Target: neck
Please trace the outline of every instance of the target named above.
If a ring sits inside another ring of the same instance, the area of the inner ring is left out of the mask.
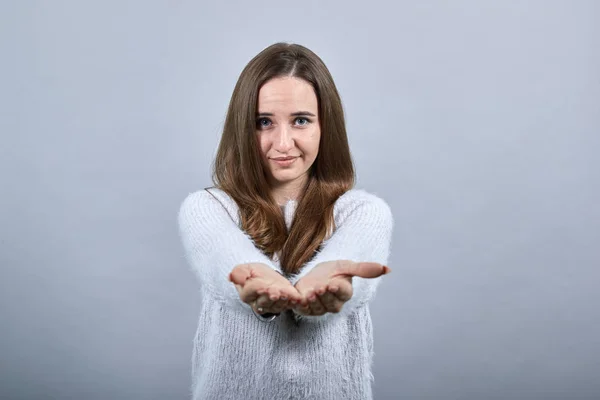
[[[285,183],[277,186],[273,186],[271,190],[271,194],[274,199],[279,206],[284,205],[290,200],[297,200],[301,195],[303,190],[306,183],[306,179],[299,179],[294,181]]]

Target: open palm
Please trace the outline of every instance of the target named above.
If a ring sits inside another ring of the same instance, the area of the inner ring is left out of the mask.
[[[286,278],[275,270],[264,264],[260,263],[249,263],[237,265],[229,275],[229,279],[236,287],[242,301],[250,305],[258,313],[279,313],[301,301],[301,296],[299,293]]]
[[[320,263],[296,283],[295,287],[302,296],[303,300],[301,304],[295,307],[298,313],[306,315],[322,315],[328,312],[337,313],[341,311],[343,304],[351,298],[353,293],[352,280],[353,276],[364,278],[376,278],[392,271],[389,267],[373,262],[356,262],[349,260],[337,260]]]

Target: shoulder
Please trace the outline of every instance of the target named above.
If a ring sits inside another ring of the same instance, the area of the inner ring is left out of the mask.
[[[331,233],[337,232],[338,236],[343,231],[351,235],[360,234],[381,236],[390,238],[393,230],[394,220],[390,207],[384,199],[378,196],[361,189],[352,189],[339,197],[334,204],[334,229]]]
[[[179,209],[179,215],[184,214],[195,213],[209,206],[215,201],[211,199],[210,194],[206,190],[202,189],[188,194],[181,203]]]
[[[202,205],[206,205],[211,204],[217,202],[224,202],[230,205],[229,203],[236,204],[233,200],[226,192],[221,189],[214,187],[210,187],[202,189],[190,193],[186,196],[181,204],[182,208],[188,207],[199,204]]]
[[[343,219],[352,214],[361,213],[367,213],[371,216],[375,217],[379,216],[384,219],[392,219],[392,214],[391,209],[387,202],[382,198],[363,189],[351,189],[338,198],[334,206],[334,217],[337,219]]]
[[[188,194],[180,204],[178,216],[180,223],[190,219],[198,220],[204,217],[212,217],[216,213],[227,213],[237,224],[237,206],[234,200],[224,191],[214,187],[202,189]]]

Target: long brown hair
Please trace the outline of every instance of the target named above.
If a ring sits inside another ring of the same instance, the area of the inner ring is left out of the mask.
[[[309,49],[298,44],[276,43],[266,48],[253,58],[242,71],[231,97],[221,139],[213,166],[213,183],[232,197],[239,207],[242,228],[253,240],[256,247],[270,257],[281,249],[280,260],[283,271],[287,274],[295,273],[312,258],[326,236],[334,229],[333,208],[335,201],[355,185],[355,173],[348,143],[342,104],[331,74],[321,59]],[[257,136],[256,116],[259,90],[268,80],[283,76],[295,77],[305,80],[313,86],[318,102],[321,135],[317,157],[310,169],[306,186],[299,198],[293,223],[288,234],[281,210],[271,195],[270,188],[261,161]]]

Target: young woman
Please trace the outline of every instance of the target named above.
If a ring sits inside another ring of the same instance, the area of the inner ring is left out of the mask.
[[[187,258],[201,285],[200,319],[193,346],[192,373],[192,398],[197,399],[268,400],[297,399],[334,400],[371,399],[373,343],[372,326],[368,305],[374,295],[381,276],[391,271],[387,266],[393,225],[391,210],[383,200],[365,191],[353,188],[355,176],[347,139],[342,103],[330,73],[320,58],[307,48],[296,44],[277,43],[265,49],[252,59],[242,72],[233,92],[214,166],[213,187],[190,194],[181,205],[178,222]]]

